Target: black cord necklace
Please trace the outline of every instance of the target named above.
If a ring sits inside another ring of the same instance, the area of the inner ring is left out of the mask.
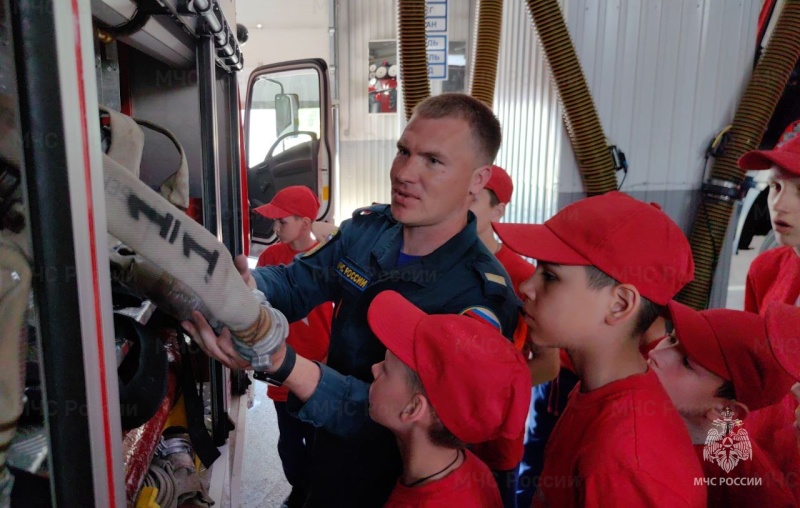
[[[410,488],[420,484],[442,473],[451,467],[457,462],[461,455],[461,450],[457,450],[456,456],[452,462],[442,469],[432,474],[419,479],[407,485]]]

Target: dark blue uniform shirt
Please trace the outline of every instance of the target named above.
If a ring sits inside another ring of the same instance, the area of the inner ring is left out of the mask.
[[[475,217],[470,211],[466,227],[435,251],[397,269],[397,262],[402,242],[402,225],[393,219],[388,205],[358,209],[324,245],[296,258],[290,266],[262,267],[253,271],[257,284],[274,307],[282,311],[290,322],[301,319],[322,302],[333,301],[335,305],[328,359],[317,390],[305,404],[290,395],[288,408],[300,418],[319,427],[314,446],[309,506],[383,506],[401,471],[401,463],[394,436],[387,430],[371,421],[368,415],[368,388],[372,379],[371,366],[384,358],[385,348],[370,330],[366,317],[370,302],[382,290],[395,290],[429,314],[454,313],[470,314],[493,323],[510,339],[516,326],[519,305],[506,272],[477,236]]]

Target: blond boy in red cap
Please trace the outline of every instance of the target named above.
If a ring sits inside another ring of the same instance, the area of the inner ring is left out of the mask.
[[[694,276],[690,245],[681,230],[657,205],[649,205],[616,191],[604,195],[587,198],[566,207],[542,225],[495,224],[495,229],[506,246],[539,262],[535,275],[520,287],[526,296],[523,309],[533,342],[541,346],[565,348],[580,380],[549,439],[534,506],[572,507],[583,506],[706,506],[706,490],[693,480],[703,475],[685,426],[660,382],[638,350],[643,335],[674,295]]]
[[[747,276],[745,294],[745,310],[762,314],[770,302],[781,302],[796,306],[800,305],[800,120],[789,126],[781,137],[773,150],[759,150],[748,152],[739,159],[739,167],[746,170],[769,170],[769,193],[767,201],[773,230],[780,247],[762,253],[752,263]],[[749,417],[746,425],[752,436],[773,459],[780,469],[786,472],[796,498],[800,499],[800,455],[798,451],[796,430],[793,425],[797,400],[788,394],[781,402],[752,413]]]
[[[553,373],[545,372],[538,363],[535,371],[531,372],[533,385],[531,406],[529,412],[529,440],[532,445],[529,453],[525,451],[525,431],[515,439],[502,439],[476,445],[471,450],[494,471],[505,507],[515,506],[514,500],[526,495],[518,493],[520,468],[524,453],[533,454],[532,462],[540,462],[541,454],[537,452],[541,443],[547,439],[552,425],[542,420],[555,418],[548,414],[537,414],[533,405],[539,401],[550,398],[550,390],[562,383],[561,378],[548,383]],[[535,273],[535,266],[497,240],[492,227],[492,223],[501,221],[513,194],[514,186],[510,175],[501,167],[493,164],[491,176],[484,189],[475,194],[470,210],[475,214],[477,221],[477,231],[480,239],[502,264],[509,276],[516,294],[521,298],[520,285]],[[515,334],[515,343],[520,350],[526,348],[527,328],[520,319],[518,330]],[[538,476],[539,470],[534,466],[526,464],[522,469],[529,476]],[[573,385],[572,372],[565,374],[563,385],[569,390]]]
[[[770,170],[768,204],[772,226],[780,247],[761,254],[754,260],[748,273],[745,298],[745,310],[753,312],[762,312],[770,302],[778,301],[796,306],[800,305],[800,121],[793,123],[782,136],[774,150],[750,151],[739,159],[739,167],[746,170]]]
[[[384,360],[371,368],[375,379],[369,390],[369,413],[373,420],[388,428],[395,434],[403,462],[403,472],[385,507],[423,507],[496,508],[503,506],[495,481],[488,467],[467,449],[464,445],[504,437],[515,437],[522,431],[530,398],[530,380],[526,361],[513,345],[494,328],[479,320],[461,315],[428,315],[394,291],[383,291],[373,300],[368,311],[369,326],[387,349]]]
[[[792,353],[800,340],[800,308],[774,302],[766,309],[765,318],[753,313],[724,309],[713,309],[699,312],[676,302],[670,302],[668,310],[673,329],[649,354],[649,366],[658,376],[686,424],[705,473],[709,507],[731,508],[756,506],[795,507],[795,500],[781,472],[757,444],[751,440],[742,424],[748,412],[775,404],[788,394],[792,386],[800,376],[800,360]]]
[[[317,216],[319,205],[318,197],[306,186],[290,186],[279,191],[268,204],[255,208],[255,212],[274,220],[272,227],[280,242],[266,248],[258,258],[257,266],[289,265],[297,255],[308,251],[316,246],[317,242],[312,236],[312,225]],[[278,449],[285,475],[293,489],[282,505],[289,508],[303,506],[308,489],[314,426],[290,415],[286,408],[288,388],[269,385],[267,395],[274,401],[279,429]],[[332,312],[332,302],[326,302],[316,307],[303,319],[290,324],[287,341],[300,355],[315,361],[322,361],[326,358],[330,339]]]

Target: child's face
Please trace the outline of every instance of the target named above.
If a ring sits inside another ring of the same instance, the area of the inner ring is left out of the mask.
[[[772,224],[778,242],[782,245],[791,247],[800,252],[800,177],[774,167],[770,170],[768,204]]]
[[[375,379],[369,390],[369,414],[374,421],[390,429],[396,429],[401,413],[414,395],[409,384],[406,367],[391,351],[387,350],[385,356],[385,360],[372,366],[372,373]]]
[[[493,207],[491,204],[490,191],[484,188],[474,195],[472,204],[470,206],[470,210],[476,215],[477,223],[477,230],[479,235],[492,228],[490,223],[499,221],[502,217],[504,209],[503,205],[499,203]]]
[[[688,357],[673,332],[649,353],[648,365],[656,373],[676,408],[683,417],[704,416],[720,399],[714,395],[722,385],[725,380],[701,366]]]
[[[598,327],[604,322],[607,305],[607,299],[601,294],[608,289],[590,289],[588,285],[585,266],[558,265],[541,261],[538,265],[534,275],[519,286],[524,296],[523,310],[525,322],[529,328],[529,336],[533,343],[540,346],[572,348],[584,346],[589,339],[597,333]]]
[[[287,244],[299,239],[303,231],[304,218],[296,216],[289,216],[284,218],[275,220],[273,224],[273,229],[281,242]]]

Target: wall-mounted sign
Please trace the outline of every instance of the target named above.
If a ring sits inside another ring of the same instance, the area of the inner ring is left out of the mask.
[[[447,61],[447,19],[448,9],[447,0],[426,0],[425,6],[426,10],[425,24],[426,28],[426,46],[427,58],[428,78],[432,80],[446,80],[448,68]]]

